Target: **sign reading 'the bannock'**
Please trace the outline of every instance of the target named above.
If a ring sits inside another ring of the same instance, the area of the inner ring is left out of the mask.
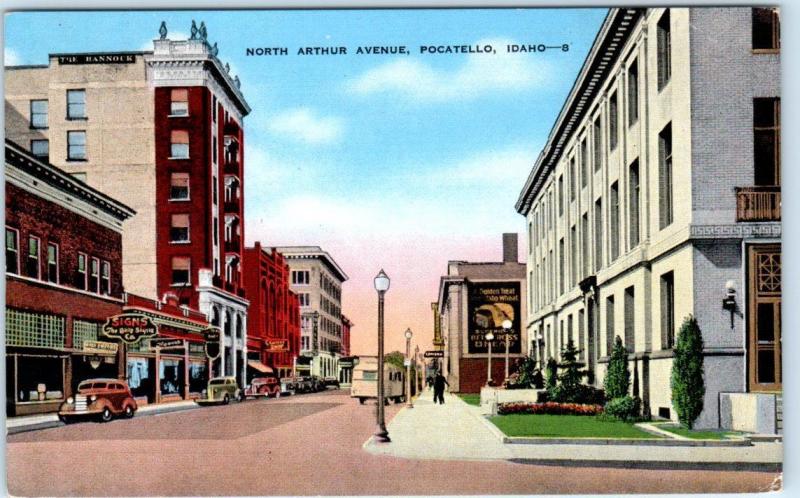
[[[136,55],[128,53],[106,53],[102,54],[67,54],[58,56],[58,63],[62,65],[103,64],[128,64],[136,62]]]

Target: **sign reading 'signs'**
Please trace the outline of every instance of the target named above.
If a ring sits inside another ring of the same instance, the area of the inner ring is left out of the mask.
[[[505,349],[505,331],[501,325],[508,319],[513,324],[509,332],[509,353],[520,353],[521,324],[520,307],[520,282],[516,281],[508,282],[472,282],[468,284],[468,311],[469,315],[468,334],[468,354],[475,354],[488,353],[488,344],[485,338],[486,333],[491,330],[494,335],[492,349],[494,353],[503,353]]]
[[[109,317],[103,327],[102,332],[106,337],[118,339],[131,344],[139,342],[140,339],[155,336],[158,332],[158,328],[151,318],[143,314],[129,313],[125,313]]]

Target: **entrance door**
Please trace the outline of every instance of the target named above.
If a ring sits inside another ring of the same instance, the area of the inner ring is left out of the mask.
[[[748,353],[749,387],[750,391],[778,391],[782,390],[781,339],[781,248],[779,244],[752,245],[748,249],[748,311],[749,315],[748,332]]]

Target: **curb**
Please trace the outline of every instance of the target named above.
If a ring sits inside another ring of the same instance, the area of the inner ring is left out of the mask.
[[[752,446],[752,443],[746,439],[722,441],[724,440],[708,440],[650,439],[594,438],[550,438],[528,437],[511,437],[505,436],[503,442],[507,444],[538,444],[542,445],[559,444],[565,445],[569,444],[578,445],[639,446],[685,447],[735,447]]]
[[[774,472],[783,472],[783,466],[782,462],[699,462],[677,461],[621,460],[580,460],[511,458],[505,461],[518,464],[566,467],[596,467],[626,469],[669,470],[694,470],[727,471]]]

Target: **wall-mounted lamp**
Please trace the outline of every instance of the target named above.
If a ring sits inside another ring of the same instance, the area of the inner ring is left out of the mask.
[[[735,283],[732,279],[726,282],[726,297],[722,301],[722,307],[730,312],[731,324],[731,328],[734,329],[734,318],[737,307],[736,299],[735,295],[736,295]]]
[[[94,369],[98,369],[102,362],[102,358],[98,355],[94,355],[90,357],[89,362],[92,368]]]

